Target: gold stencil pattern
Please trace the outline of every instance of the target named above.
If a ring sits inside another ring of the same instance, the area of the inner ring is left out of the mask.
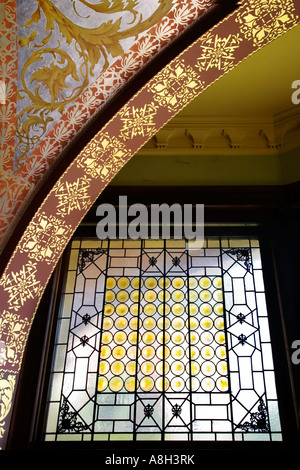
[[[5,310],[0,318],[0,365],[3,367],[7,366],[8,364],[13,367],[19,364],[23,351],[29,325],[29,320],[20,318],[19,314],[6,311]]]
[[[154,78],[150,84],[149,91],[154,93],[154,100],[159,103],[160,106],[165,107],[171,112],[177,111],[190,102],[204,86],[204,83],[200,81],[197,72],[189,65],[185,64],[184,60],[180,60],[171,67],[167,67],[163,70]]]
[[[276,38],[297,23],[297,19],[295,13],[295,9],[293,0],[249,0],[246,6],[237,11],[236,21],[240,24],[242,33],[246,39],[252,42],[254,46],[259,46]]]
[[[10,373],[7,377],[2,373],[0,373],[0,438],[2,438],[4,434],[5,430],[5,419],[9,413],[11,408],[12,402],[16,381],[16,376]]]
[[[9,274],[4,274],[1,280],[0,284],[9,294],[8,304],[10,309],[17,311],[23,306],[28,299],[39,298],[41,294],[42,290],[42,286],[40,281],[36,279],[37,271],[37,263],[29,262],[23,265],[20,271],[16,272],[11,271]]]
[[[20,253],[27,252],[29,257],[37,261],[44,261],[48,264],[52,264],[58,259],[68,240],[72,230],[71,225],[65,225],[64,221],[52,215],[47,215],[43,212],[37,215],[30,225],[27,228],[22,239],[22,243],[20,247]]]
[[[120,116],[123,123],[123,127],[121,130],[120,135],[124,140],[131,139],[137,136],[140,136],[144,138],[150,138],[156,131],[156,126],[155,117],[157,113],[158,107],[152,102],[149,104],[145,104],[143,107],[127,106],[121,111]]]
[[[235,51],[240,45],[243,39],[241,38],[239,34],[230,34],[226,37],[221,37],[217,34],[208,33],[203,38],[201,42],[201,47],[202,51],[196,65],[199,70],[199,72],[208,70],[212,68],[217,68],[218,70],[226,72],[234,66],[235,56]]]
[[[83,168],[86,174],[94,178],[101,178],[102,181],[109,182],[111,179],[112,175],[116,174],[123,166],[128,157],[129,152],[123,143],[119,141],[116,137],[112,137],[107,134],[105,134],[100,142],[94,143],[89,149],[88,153],[84,153],[80,158],[77,163],[78,168]]]
[[[67,181],[63,181],[59,182],[54,191],[55,195],[58,199],[57,208],[57,214],[63,216],[69,215],[72,211],[77,210],[85,210],[89,208],[91,203],[88,191],[90,184],[91,179],[85,176],[83,176],[72,183]]]

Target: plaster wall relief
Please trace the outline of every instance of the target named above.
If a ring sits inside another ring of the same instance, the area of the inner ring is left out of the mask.
[[[14,89],[13,95],[7,96],[5,112],[12,118],[10,152],[3,153],[2,158],[9,166],[9,171],[3,167],[0,198],[0,244],[6,240],[24,200],[30,196],[34,188],[66,146],[110,97],[154,55],[201,15],[212,4],[212,0],[154,0],[150,2],[142,0],[89,2],[82,0],[69,0],[65,2],[33,0],[29,1],[5,1],[1,6],[0,16],[10,18],[8,37],[1,40],[10,44],[5,53],[6,60],[11,61],[12,48],[14,60],[10,69],[15,75],[5,78]]]
[[[250,55],[299,23],[300,4],[293,0],[265,2],[244,0],[239,8],[213,27],[172,61],[137,92],[90,141],[53,185],[48,194],[37,209],[20,239],[0,280],[0,339],[2,364],[0,374],[0,447],[5,447],[10,423],[9,411],[14,401],[14,388],[22,363],[23,354],[30,329],[43,292],[60,256],[72,234],[98,196],[125,163],[177,113],[201,92]],[[21,42],[20,53],[27,50],[28,56],[23,58],[24,67],[20,68],[19,79],[18,128],[15,144],[18,151],[14,156],[14,173],[33,185],[63,147],[83,123],[79,118],[82,113],[85,122],[108,96],[103,94],[104,75],[114,90],[150,56],[173,36],[164,29],[169,21],[182,27],[193,19],[188,14],[186,23],[178,19],[179,12],[183,13],[183,3],[157,2],[151,11],[139,11],[138,6],[145,2],[124,2],[129,8],[128,14],[138,29],[148,17],[148,28],[154,28],[151,33],[145,33],[124,55],[124,41],[113,45],[110,41],[115,34],[123,40],[128,40],[129,23],[117,29],[115,15],[92,31],[82,30],[88,13],[94,17],[94,10],[88,2],[70,2],[74,8],[71,12],[62,11],[54,1],[37,1],[29,4],[26,18],[28,34],[18,36]],[[114,14],[119,2],[101,2],[107,13]],[[193,12],[209,4],[192,0],[189,5]],[[11,315],[15,330],[8,335],[5,321]],[[64,111],[63,106],[71,96],[75,97],[81,88],[77,101],[69,104],[68,110]],[[100,68],[101,72],[92,84],[86,81]],[[71,55],[67,45],[72,42],[73,54],[78,54],[77,58]],[[62,53],[54,52],[55,41]],[[116,60],[110,67],[109,61],[113,55]],[[153,49],[146,47],[151,37]],[[130,68],[130,57],[135,64]],[[73,33],[78,42],[71,40]],[[51,71],[58,80],[53,81]],[[24,145],[29,147],[23,155]],[[84,41],[90,41],[88,49]],[[174,27],[175,35],[180,28]],[[172,11],[172,16],[163,17]],[[137,35],[144,33],[137,29]]]

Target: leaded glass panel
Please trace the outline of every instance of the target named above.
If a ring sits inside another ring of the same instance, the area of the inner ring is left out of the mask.
[[[223,237],[208,238],[201,249],[193,249],[186,240],[127,240],[107,241],[80,239],[73,239],[61,302],[49,393],[45,431],[45,440],[170,440],[205,441],[282,440],[281,431],[259,243],[257,239],[242,239]]]

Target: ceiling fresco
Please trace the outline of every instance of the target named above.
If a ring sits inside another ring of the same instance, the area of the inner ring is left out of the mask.
[[[1,74],[6,84],[6,103],[1,107],[3,135],[0,142],[2,153],[0,191],[0,244],[24,201],[28,197],[67,144],[113,94],[153,56],[203,13],[214,2],[210,0],[134,0],[90,2],[83,0],[52,1],[48,0],[15,1],[8,0],[0,5],[1,30],[4,34],[1,39],[3,61]]]

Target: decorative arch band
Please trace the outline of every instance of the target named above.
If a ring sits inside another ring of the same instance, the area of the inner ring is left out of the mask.
[[[5,444],[9,425],[9,416],[15,393],[15,386],[22,362],[23,353],[34,316],[48,281],[59,259],[76,228],[97,198],[118,172],[145,143],[177,113],[208,87],[246,58],[299,23],[300,5],[294,0],[263,2],[259,0],[246,0],[232,13],[195,41],[147,82],[103,127],[87,144],[53,185],[28,224],[18,243],[0,280],[1,311],[0,316],[0,341],[7,353],[2,361],[0,376],[0,399],[6,404],[0,407],[0,446]]]

